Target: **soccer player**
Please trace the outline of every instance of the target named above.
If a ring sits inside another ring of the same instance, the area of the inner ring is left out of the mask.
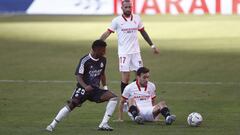
[[[162,101],[158,103],[156,103],[156,97],[155,88],[156,90],[154,83],[150,82],[149,79],[150,76],[149,71],[146,67],[142,67],[137,70],[137,77],[136,81],[131,83],[132,84],[127,85],[122,95],[122,97],[120,103],[120,108],[122,108],[124,103],[128,100],[129,111],[131,114],[133,120],[139,124],[143,124],[144,121],[155,121],[155,117],[156,119],[159,114],[162,114],[165,118],[165,124],[170,125],[175,121],[176,117],[175,115],[171,115],[170,112],[169,108],[167,106],[165,101]]]
[[[67,105],[62,108],[57,115],[53,120],[51,124],[47,126],[46,130],[52,132],[53,130],[59,122],[71,112],[75,107],[80,106],[87,100],[98,103],[109,101],[107,105],[105,114],[102,121],[99,126],[97,130],[111,131],[114,129],[108,125],[108,122],[114,111],[117,104],[117,96],[109,90],[105,90],[107,89],[105,73],[106,58],[104,57],[106,49],[107,44],[103,41],[101,40],[97,40],[93,42],[91,52],[80,59],[79,65],[78,65],[75,73],[77,80],[77,87]],[[100,81],[102,84],[104,89],[100,89]]]
[[[130,78],[130,73],[131,71],[135,71],[139,68],[143,66],[143,64],[142,59],[140,54],[140,50],[137,33],[140,32],[142,36],[145,40],[151,47],[154,53],[158,55],[159,51],[158,49],[152,42],[152,41],[149,36],[145,30],[142,22],[140,16],[133,14],[132,13],[132,4],[130,0],[123,0],[122,3],[122,8],[123,14],[113,19],[111,25],[106,32],[103,33],[100,38],[102,40],[106,40],[112,32],[113,34],[116,30],[116,32],[118,36],[118,49],[119,65],[119,69],[121,73],[121,93],[123,92],[124,88],[128,85]]]

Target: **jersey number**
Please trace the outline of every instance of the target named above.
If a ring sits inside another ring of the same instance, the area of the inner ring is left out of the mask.
[[[126,57],[120,57],[119,61],[120,59],[120,63],[123,63],[121,64],[125,63]]]
[[[77,88],[79,89],[75,92],[78,94],[81,93],[79,94],[83,95],[85,94],[85,90],[81,88]]]

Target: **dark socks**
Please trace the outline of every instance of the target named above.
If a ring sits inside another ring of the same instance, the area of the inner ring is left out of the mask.
[[[170,110],[166,107],[165,107],[160,110],[161,114],[165,117],[165,120],[167,116],[170,116]]]
[[[129,111],[133,116],[135,119],[136,115],[137,117],[139,112],[136,106],[133,105],[129,107]]]
[[[125,88],[128,84],[129,83],[125,83],[121,82],[121,94],[122,94]]]

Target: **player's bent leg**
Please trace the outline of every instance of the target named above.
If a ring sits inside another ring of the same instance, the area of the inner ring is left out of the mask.
[[[176,115],[171,115],[169,108],[167,106],[165,101],[162,101],[160,102],[156,105],[154,106],[153,113],[154,118],[157,117],[160,113],[165,117],[165,121],[166,125],[171,125],[176,119]]]
[[[130,98],[129,100],[128,98],[128,103],[129,107],[133,105],[136,106],[137,106],[136,103],[135,99],[134,98]]]
[[[67,105],[62,108],[54,119],[51,124],[46,127],[46,130],[50,132],[52,132],[58,123],[64,119],[72,110],[80,104],[80,100],[79,100],[75,98],[74,98],[70,100]]]
[[[167,106],[165,101],[160,101],[162,102],[159,102],[157,106],[159,106],[160,110],[160,113],[165,117],[165,121],[166,125],[171,125],[176,119],[176,115],[171,115],[169,108]]]
[[[143,118],[139,115],[139,110],[136,105],[132,104],[129,106],[129,111],[132,115],[135,122],[139,124],[144,124],[143,120],[144,122]]]
[[[54,119],[51,124],[46,127],[46,130],[52,132],[58,123],[64,119],[74,108],[86,101],[87,97],[86,93],[84,91],[84,93],[78,90],[80,89],[77,88],[74,93],[71,100],[69,102],[68,100],[68,105],[64,106],[58,113],[56,117]]]
[[[72,98],[74,99],[72,99],[68,101],[68,105],[70,109],[71,110],[72,110],[77,107],[80,107],[81,105],[81,104],[78,99]]]
[[[99,103],[103,102],[108,101],[112,98],[116,98],[114,97],[118,98],[117,97],[114,93],[109,90],[104,90],[103,94],[102,92],[101,94]]]
[[[71,110],[67,104],[66,106],[65,106],[59,111],[57,115],[51,123],[51,124],[46,127],[46,130],[50,132],[52,132],[58,123],[64,118],[71,112]]]
[[[111,131],[114,129],[108,125],[108,122],[112,115],[116,107],[118,99],[117,96],[110,91],[106,91],[101,97],[101,100],[104,101],[109,101],[106,107],[106,110],[103,118],[101,123],[100,124],[98,128],[98,130],[105,131]]]

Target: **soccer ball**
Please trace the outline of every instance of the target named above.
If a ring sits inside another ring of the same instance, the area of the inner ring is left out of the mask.
[[[202,123],[203,119],[200,113],[194,112],[192,112],[192,113],[188,115],[187,121],[190,126],[196,127],[200,125]]]

